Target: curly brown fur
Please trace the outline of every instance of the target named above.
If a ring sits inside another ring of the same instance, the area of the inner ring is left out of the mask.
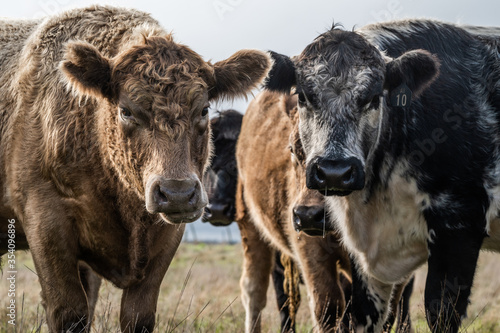
[[[188,47],[177,43],[149,14],[133,10],[98,6],[67,11],[43,21],[0,21],[0,171],[1,198],[0,215],[3,221],[14,218],[19,222],[16,228],[19,245],[26,239],[32,253],[40,283],[50,331],[57,332],[78,322],[77,329],[88,330],[97,292],[86,295],[79,273],[80,262],[124,290],[120,320],[122,330],[129,331],[134,327],[153,331],[159,286],[182,237],[184,226],[174,224],[193,221],[206,204],[206,194],[200,182],[211,154],[210,129],[206,107],[212,99],[244,95],[266,75],[270,62],[266,53],[248,50],[222,62],[211,64]],[[1,223],[0,233],[6,232],[7,224]],[[0,255],[5,253],[5,244],[0,244]]]

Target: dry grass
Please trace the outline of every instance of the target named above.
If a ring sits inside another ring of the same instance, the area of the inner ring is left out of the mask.
[[[239,282],[242,254],[240,245],[211,245],[182,243],[162,285],[157,314],[157,332],[242,332],[244,327],[244,311],[240,299]],[[496,332],[500,330],[500,321],[498,315],[500,311],[500,261],[498,255],[482,252],[467,318],[462,328],[462,332]],[[17,253],[17,302],[24,305],[21,311],[18,307],[17,331],[7,324],[6,309],[8,302],[6,276],[4,272],[0,285],[0,332],[47,332],[39,294],[40,289],[29,253]],[[101,290],[93,326],[93,332],[118,332],[118,318],[121,292],[108,282],[104,282]],[[428,332],[424,317],[423,294],[425,279],[425,267],[418,271],[412,303],[411,314],[417,332]],[[279,317],[273,291],[270,287],[268,293],[268,304],[263,314],[263,332],[279,332]],[[303,298],[298,317],[298,332],[311,332],[307,298],[302,287]]]

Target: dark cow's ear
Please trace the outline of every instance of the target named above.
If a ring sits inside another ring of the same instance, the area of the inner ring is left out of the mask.
[[[267,77],[264,85],[265,89],[278,92],[285,93],[289,94],[292,87],[296,85],[296,76],[295,67],[293,61],[287,56],[271,51],[270,52],[271,56],[273,60],[273,65]]]
[[[61,63],[60,67],[68,81],[69,86],[80,94],[87,96],[104,97],[112,100],[115,94],[112,85],[110,60],[101,55],[99,51],[91,44],[79,41],[77,42],[71,42],[67,44],[64,59]]]
[[[215,87],[209,90],[210,99],[223,98],[232,98],[240,96],[244,96],[253,89],[257,87],[265,78],[271,66],[271,60],[269,55],[265,52],[254,50],[242,50],[237,52],[227,59],[213,64],[214,69]]]
[[[390,91],[395,89],[404,83],[409,87],[414,97],[418,97],[425,89],[431,85],[434,80],[438,77],[440,64],[438,58],[427,51],[423,50],[414,50],[405,53],[399,57],[387,63],[384,87]]]

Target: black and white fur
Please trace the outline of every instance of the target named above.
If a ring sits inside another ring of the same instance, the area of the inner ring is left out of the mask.
[[[346,31],[335,27],[318,37],[295,59],[273,53],[276,62],[267,82],[269,89],[287,91],[294,87],[299,96],[300,132],[307,160],[308,186],[328,195],[327,205],[342,234],[345,243],[362,273],[353,284],[353,317],[366,332],[381,332],[393,286],[405,279],[423,263],[428,262],[425,298],[427,320],[433,332],[457,332],[466,310],[480,248],[500,251],[500,130],[500,66],[497,29],[465,27],[427,20],[406,20],[366,26],[356,31]],[[405,108],[390,106],[390,96],[403,82],[412,90],[412,103]]]

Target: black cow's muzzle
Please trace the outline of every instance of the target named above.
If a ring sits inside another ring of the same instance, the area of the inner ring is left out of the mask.
[[[208,222],[215,226],[226,226],[231,224],[234,220],[235,215],[233,205],[227,202],[223,203],[217,202],[211,202],[205,207],[205,211],[203,217],[203,222]]]
[[[308,188],[317,190],[324,195],[329,196],[333,195],[340,196],[348,195],[354,191],[364,189],[365,175],[361,161],[353,157],[345,159],[331,160],[329,159],[317,158],[309,163],[306,172],[306,184]]]

